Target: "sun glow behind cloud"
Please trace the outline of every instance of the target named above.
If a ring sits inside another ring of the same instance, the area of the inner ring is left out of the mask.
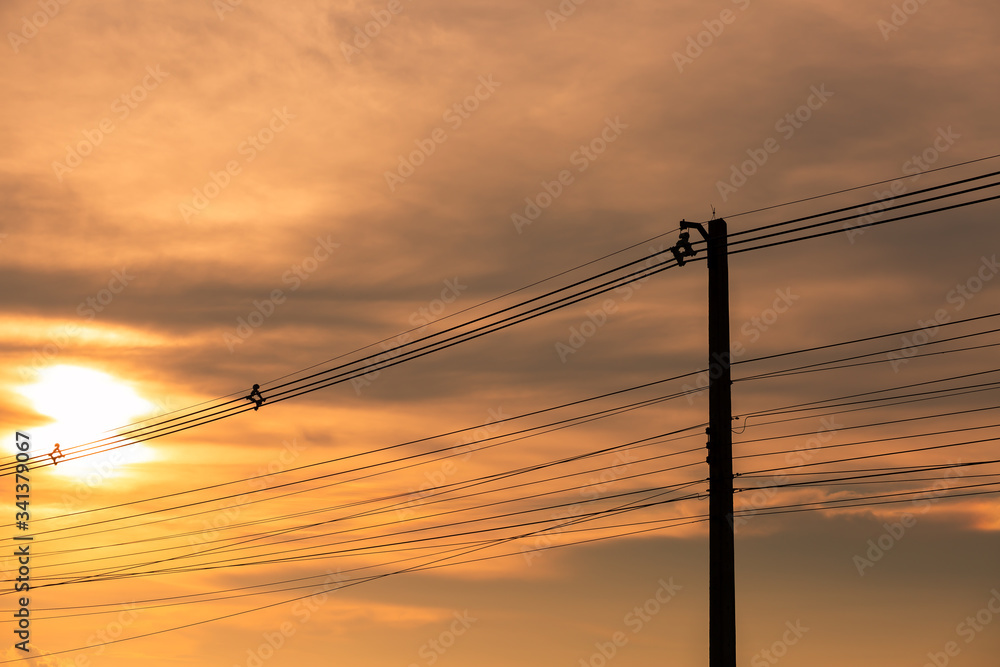
[[[124,425],[155,410],[153,404],[139,396],[133,388],[110,375],[96,370],[71,365],[59,365],[40,371],[38,382],[22,387],[19,391],[39,413],[52,418],[52,422],[31,431],[37,458],[49,455],[58,442],[63,453],[72,456],[72,448],[109,435],[108,431]],[[83,459],[62,461],[55,466],[55,471],[67,475],[84,475],[93,468],[108,469],[107,462],[114,462],[106,476],[112,476],[115,469],[124,459],[113,452],[89,456]],[[148,461],[154,458],[151,450],[140,443],[129,443],[126,462]]]

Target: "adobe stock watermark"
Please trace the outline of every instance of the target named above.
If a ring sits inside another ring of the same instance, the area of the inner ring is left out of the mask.
[[[810,628],[803,625],[801,619],[794,622],[786,621],[785,625],[786,629],[780,638],[771,644],[771,646],[756,653],[751,659],[751,667],[768,667],[777,663],[788,654],[789,648],[797,644]]]
[[[444,280],[444,287],[441,291],[439,297],[431,300],[428,304],[417,309],[409,316],[408,321],[413,327],[423,328],[435,321],[446,311],[449,305],[455,302],[468,287],[460,282],[458,277]]]
[[[29,16],[25,15],[21,19],[20,30],[16,33],[11,31],[6,34],[10,45],[15,54],[19,54],[21,47],[33,38],[59,14],[63,7],[71,0],[38,0],[36,4],[40,9]]]
[[[86,640],[86,648],[74,652],[73,660],[60,660],[58,665],[69,665],[73,667],[92,667],[103,663],[95,658],[105,653],[106,645],[121,640],[128,628],[133,625],[140,616],[142,609],[134,602],[118,604],[119,612],[109,621],[88,636]],[[54,665],[56,662],[45,662],[46,665]],[[45,651],[40,651],[40,655],[46,655]]]
[[[416,148],[406,156],[399,154],[397,168],[392,171],[384,171],[384,177],[388,188],[391,194],[421,167],[449,137],[448,133],[444,128],[435,127],[426,138],[413,140]],[[470,95],[448,107],[441,116],[451,131],[457,131],[484,102],[491,99],[501,83],[494,80],[493,74],[478,77],[478,84]]]
[[[237,317],[237,323],[232,333],[224,332],[222,338],[230,353],[234,352],[237,345],[244,343],[265,323],[288,298],[284,290],[274,288],[264,300],[253,300],[253,309],[244,317]],[[340,244],[330,242],[329,235],[325,239],[317,237],[318,242],[311,255],[296,263],[282,275],[282,283],[289,285],[289,293],[296,291],[318,269],[319,265],[330,257],[333,251],[340,247]]]
[[[938,308],[929,321],[917,320],[919,330],[901,337],[901,345],[898,351],[887,353],[886,358],[890,362],[892,370],[897,373],[902,366],[908,363],[911,358],[917,355],[921,347],[927,344],[936,337],[942,325],[951,321],[951,312],[946,308]],[[984,289],[987,284],[1000,272],[1000,267],[995,254],[988,258],[983,256],[978,270],[963,282],[957,284],[945,296],[946,303],[950,305],[953,312],[959,312]]]
[[[350,43],[344,41],[340,41],[340,49],[346,60],[350,65],[353,57],[359,55],[393,22],[394,18],[404,11],[405,6],[401,0],[389,0],[384,9],[379,8],[370,10],[373,20],[368,21],[361,27],[357,26],[353,27],[354,36]],[[408,5],[413,0],[407,0]]]
[[[617,453],[609,466],[598,476],[589,478],[587,485],[578,489],[578,494],[583,500],[572,505],[552,515],[550,519],[559,525],[533,536],[531,543],[522,545],[520,549],[523,558],[529,566],[555,543],[554,537],[561,534],[567,530],[566,522],[579,516],[587,509],[585,503],[593,501],[602,495],[610,483],[625,476],[626,471],[634,461],[631,450],[622,450]]]
[[[82,503],[92,496],[95,490],[131,464],[141,462],[142,456],[140,451],[132,447],[113,449],[100,456],[96,462],[89,463],[87,471],[75,474],[70,486],[61,493],[61,511],[66,514],[79,510]],[[151,400],[156,410],[151,419],[165,415],[173,411],[175,407],[169,398]]]
[[[93,649],[95,657],[103,654],[108,643],[118,640],[124,635],[126,629],[132,625],[140,615],[135,603],[119,605],[123,609],[117,614],[115,619],[107,622],[104,628],[98,630],[87,638],[87,647]],[[75,667],[85,667],[89,662],[89,657],[83,656],[85,661],[80,661],[79,655],[73,663]]]
[[[201,186],[192,189],[193,196],[190,201],[179,202],[179,211],[185,223],[189,223],[193,217],[203,212],[231,183],[233,178],[241,174],[244,166],[251,162],[274,141],[275,137],[286,129],[295,116],[287,111],[287,106],[280,110],[273,108],[271,116],[265,125],[253,134],[247,136],[236,148],[236,153],[243,157],[242,163],[237,159],[231,159],[218,171],[209,170],[206,182]]]
[[[888,41],[893,33],[899,32],[903,26],[907,24],[911,17],[917,13],[929,0],[905,0],[898,4],[893,4],[891,13],[888,20],[882,19],[877,19],[876,24],[884,40]]]
[[[106,481],[115,477],[116,473],[130,464],[141,461],[141,455],[135,448],[128,447],[113,449],[102,456],[100,461],[90,464],[88,472],[75,474],[72,481],[72,486],[61,493],[61,508],[64,513],[74,512],[80,509],[80,505],[85,501]]]
[[[893,181],[886,190],[877,190],[873,193],[878,201],[858,209],[858,213],[864,215],[854,220],[846,221],[842,227],[845,231],[849,242],[854,245],[856,237],[865,234],[867,225],[879,219],[883,212],[894,199],[906,193],[922,174],[932,169],[933,165],[952,147],[961,136],[953,131],[952,126],[945,128],[937,128],[937,134],[931,144],[918,154],[913,155],[902,164],[901,173],[908,177],[908,182],[901,178]]]
[[[983,632],[989,627],[1000,614],[1000,590],[994,588],[989,591],[990,596],[981,608],[974,613],[968,616],[956,626],[955,633],[966,645],[970,644]],[[946,667],[951,664],[953,658],[957,657],[962,651],[963,646],[958,641],[950,640],[944,644],[941,651],[927,652],[928,661],[921,667]]]
[[[605,467],[598,475],[589,477],[586,485],[579,490],[580,495],[587,499],[596,499],[608,491],[611,483],[625,477],[627,470],[635,461],[633,450],[627,449],[616,453],[609,466]]]
[[[283,289],[275,289],[261,301],[253,300],[253,309],[245,316],[236,317],[236,325],[233,332],[224,332],[222,338],[231,354],[238,345],[242,344],[274,314],[279,306],[285,303],[288,297]],[[282,284],[288,285],[288,293],[294,293],[316,272],[321,264],[329,259],[341,244],[332,242],[329,234],[325,238],[317,237],[317,242],[311,253],[285,271],[281,277]]]
[[[734,508],[734,515],[730,516],[730,522],[734,529],[746,526],[752,517],[757,515],[758,511],[767,507],[770,502],[778,493],[778,487],[792,481],[788,474],[776,474],[756,484],[756,488],[740,489],[738,506]],[[815,434],[802,444],[796,445],[793,451],[786,453],[784,457],[784,464],[793,471],[803,466],[815,457],[816,451],[831,441],[838,430],[843,428],[844,424],[838,424],[832,417],[825,417],[820,420],[820,427]]]
[[[675,596],[682,590],[683,586],[674,583],[672,577],[667,580],[659,579],[658,586],[650,597],[640,604],[635,606],[623,616],[622,623],[628,631],[620,630],[613,633],[608,641],[599,641],[594,644],[595,649],[588,657],[579,659],[579,667],[604,667],[619,654],[622,649],[627,646],[633,637],[643,631]]]
[[[422,645],[417,651],[418,656],[422,659],[422,662],[412,662],[408,667],[432,666],[455,645],[460,637],[464,636],[479,619],[472,616],[467,609],[460,612],[453,612],[454,619],[445,630],[441,631],[437,636],[430,639]]]
[[[770,306],[764,309],[757,315],[745,321],[740,328],[740,332],[743,337],[731,343],[729,358],[731,362],[737,360],[748,352],[748,347],[744,340],[751,344],[755,343],[769,330],[776,324],[782,315],[788,312],[801,296],[793,293],[790,287],[775,290],[776,297]],[[693,406],[701,390],[709,387],[711,378],[709,370],[697,375],[694,385],[686,383],[682,386],[682,390],[687,393],[688,404]]]
[[[737,19],[739,14],[730,9],[723,9],[720,13],[718,18],[703,20],[702,25],[706,28],[693,35],[688,36],[686,45],[683,51],[676,51],[672,54],[673,60],[678,69],[679,73],[683,73],[685,67],[691,64],[703,54],[706,49],[710,48],[723,33],[728,25],[732,25]],[[733,4],[737,5],[740,11],[745,11],[751,4],[751,0],[732,0]]]
[[[535,195],[526,197],[524,211],[512,213],[510,217],[514,227],[518,234],[522,233],[524,227],[532,224],[576,179],[570,169],[561,169],[552,181],[540,181],[541,188]],[[629,126],[620,120],[620,116],[616,116],[613,121],[609,116],[605,118],[604,126],[599,133],[586,144],[582,144],[570,154],[568,160],[571,166],[575,167],[577,173],[584,173]]]
[[[731,165],[730,177],[727,181],[719,180],[716,185],[717,190],[724,203],[742,187],[766,164],[771,156],[780,150],[781,144],[778,138],[770,137],[765,140],[760,148],[747,149],[748,159],[740,163]],[[814,85],[810,87],[810,94],[802,105],[784,115],[775,122],[774,127],[784,141],[788,141],[813,117],[814,113],[822,108],[834,94],[826,89],[825,84],[821,84],[818,88]]]
[[[299,631],[303,627],[311,621],[313,616],[328,602],[331,590],[325,590],[296,602],[293,606],[291,612],[296,622],[289,620],[283,621],[275,629],[261,633],[262,642],[254,647],[247,649],[245,660],[233,667],[261,667],[277,654]],[[334,584],[342,583],[345,579],[339,569],[335,572],[328,570],[326,575],[321,585],[328,587]]]
[[[188,535],[188,545],[191,549],[191,553],[199,553],[201,547],[216,539],[219,535],[219,531],[232,527],[242,514],[244,506],[252,502],[256,498],[253,494],[271,487],[277,482],[277,476],[291,468],[306,448],[308,444],[299,444],[296,437],[290,441],[285,440],[279,453],[257,469],[254,476],[245,480],[246,491],[232,500],[228,506],[213,515],[211,519],[201,518],[202,530],[196,533]]]
[[[431,300],[426,306],[415,309],[409,316],[408,321],[411,325],[419,329],[400,334],[393,338],[380,343],[383,353],[371,360],[368,365],[373,366],[387,362],[399,356],[405,352],[401,347],[412,341],[420,332],[444,313],[449,305],[455,302],[468,287],[460,282],[458,277],[445,281],[439,297]],[[360,396],[362,390],[370,385],[382,375],[382,369],[376,369],[351,379],[351,383],[356,395]]]
[[[548,24],[552,30],[556,30],[560,23],[566,22],[570,16],[574,14],[579,6],[583,5],[588,0],[561,0],[555,10],[548,9],[544,12],[544,16]]]
[[[70,665],[74,667],[89,667],[101,664],[101,662],[93,659],[104,654],[107,644],[118,641],[125,635],[125,631],[138,619],[142,610],[135,602],[118,604],[120,611],[109,621],[103,627],[98,629],[87,637],[86,644],[86,650],[77,651],[71,661],[60,661],[59,665]]]
[[[220,21],[224,21],[226,15],[235,11],[237,7],[241,6],[244,0],[213,0],[212,5]]]
[[[586,345],[607,322],[609,317],[618,311],[618,303],[613,299],[605,299],[595,312],[588,309],[586,313],[587,317],[580,323],[569,328],[569,336],[565,342],[559,340],[555,344],[555,352],[563,364],[567,363],[571,355],[575,354]]]
[[[93,296],[87,298],[77,306],[77,312],[81,317],[88,321],[92,320],[112,302],[115,296],[122,293],[135,276],[128,274],[126,266],[119,271],[112,271],[112,276],[107,283],[107,287],[100,290]]]
[[[42,369],[53,363],[62,351],[70,344],[71,340],[81,335],[82,329],[78,324],[71,323],[52,330],[47,334],[48,341],[40,348],[33,349],[30,362],[19,367],[19,374],[23,380],[35,379]],[[93,320],[109,306],[117,295],[121,294],[136,276],[129,274],[126,266],[119,271],[113,270],[106,286],[93,295],[85,298],[76,308],[76,313],[86,321]]]
[[[917,516],[910,512],[903,512],[898,520],[890,523],[884,522],[882,526],[883,530],[876,538],[869,539],[866,544],[867,548],[863,554],[856,554],[851,558],[859,576],[865,576],[867,570],[872,568],[885,557],[918,522]],[[962,473],[961,462],[954,463],[949,460],[949,464],[955,466],[945,471],[945,480],[936,481],[931,490],[919,494],[911,503],[915,511],[920,514],[926,513],[950,487],[946,480],[961,477]]]
[[[461,465],[473,457],[475,450],[472,445],[477,442],[493,437],[502,428],[501,423],[511,417],[503,413],[502,407],[488,410],[488,419],[481,427],[466,433],[458,440],[459,449],[451,456],[442,460],[436,470],[427,470],[423,472],[424,481],[417,487],[411,487],[406,502],[396,510],[396,521],[408,521],[416,515],[415,508],[419,506],[426,497],[432,495],[433,491],[447,483],[460,470]]]
[[[123,122],[170,74],[161,70],[159,65],[146,67],[146,72],[140,82],[114,100],[110,106],[113,116],[107,116],[100,120],[95,128],[82,130],[82,138],[66,147],[66,155],[63,161],[53,161],[52,166],[54,174],[59,182],[63,181],[64,176],[72,172],[83,163],[84,159],[92,154],[103,142],[105,138],[117,129],[116,122]]]
[[[568,328],[569,335],[565,342],[559,340],[555,344],[555,352],[563,364],[567,363],[570,357],[582,349],[598,332],[607,322],[610,316],[618,312],[619,308],[618,296],[604,300],[595,312],[588,309],[586,313],[586,318],[579,323]],[[629,301],[634,295],[653,275],[647,275],[630,283],[615,288],[612,294],[619,295],[622,301]],[[667,261],[662,243],[659,249],[650,245],[649,250],[651,254],[643,264],[643,268],[647,269]]]

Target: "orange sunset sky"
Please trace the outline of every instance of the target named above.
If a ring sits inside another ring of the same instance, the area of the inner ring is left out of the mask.
[[[707,398],[707,271],[699,260],[415,359],[282,398],[283,385],[343,365],[395,359],[398,347],[476,319],[621,266],[660,266],[682,220],[727,219],[734,253],[730,258],[735,473],[738,664],[742,667],[995,667],[1000,650],[1000,481],[997,433],[1000,206],[986,176],[996,171],[1000,9],[992,2],[521,0],[496,4],[439,0],[199,0],[195,2],[8,0],[0,4],[3,106],[0,127],[0,392],[3,441],[3,585],[0,663],[57,666],[628,667],[708,664]],[[899,212],[971,204],[863,229],[857,220],[815,229],[831,235],[749,251],[752,229],[781,223],[779,242],[841,207],[877,223],[895,215],[867,205],[938,186],[943,199]],[[31,435],[29,531],[15,526],[16,432]],[[17,550],[30,534],[30,651],[18,649]],[[185,431],[118,434],[171,419]],[[244,398],[256,382],[266,399],[256,412]],[[226,418],[190,422],[220,407]]]

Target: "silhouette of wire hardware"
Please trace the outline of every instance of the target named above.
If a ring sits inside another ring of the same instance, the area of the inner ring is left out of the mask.
[[[708,238],[703,226],[697,223],[690,223],[683,220],[679,223],[681,228],[678,241],[670,249],[679,267],[685,264],[685,257],[692,257],[698,253],[692,246],[690,242],[690,235],[689,228],[697,228],[706,239]]]
[[[259,388],[259,384],[254,384],[252,390],[249,395],[244,398],[255,403],[254,409],[256,412],[266,399],[261,395]]]

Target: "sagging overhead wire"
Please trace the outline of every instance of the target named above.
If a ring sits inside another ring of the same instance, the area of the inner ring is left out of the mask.
[[[900,180],[899,176],[895,177],[826,193],[783,203],[723,216],[728,219],[775,209],[787,206],[854,191]],[[922,174],[930,174],[984,161],[1000,158],[1000,154],[995,154],[924,171]]]
[[[595,295],[602,294],[632,282],[660,273],[677,265],[668,260],[662,264],[644,268],[528,310],[456,335],[449,339],[430,343],[423,347],[401,353],[384,360],[377,360],[382,354],[370,356],[281,386],[298,383],[348,367],[369,359],[376,359],[371,364],[275,394],[270,393],[266,399],[272,404],[306,394],[403,363],[509,327],[571,305]],[[64,451],[68,461],[180,432],[254,409],[242,403],[240,398],[180,417],[165,420],[143,427],[79,445]],[[429,335],[423,339],[402,344],[398,349],[419,343],[489,317],[485,316],[467,323]],[[0,465],[0,475],[7,474],[17,465],[15,460]],[[54,463],[42,463],[33,467],[44,467]],[[194,417],[203,411],[210,414]],[[542,297],[536,297],[525,303],[534,301]],[[513,306],[497,312],[508,311]],[[646,260],[637,260],[631,264]],[[665,250],[657,254],[669,252]]]

